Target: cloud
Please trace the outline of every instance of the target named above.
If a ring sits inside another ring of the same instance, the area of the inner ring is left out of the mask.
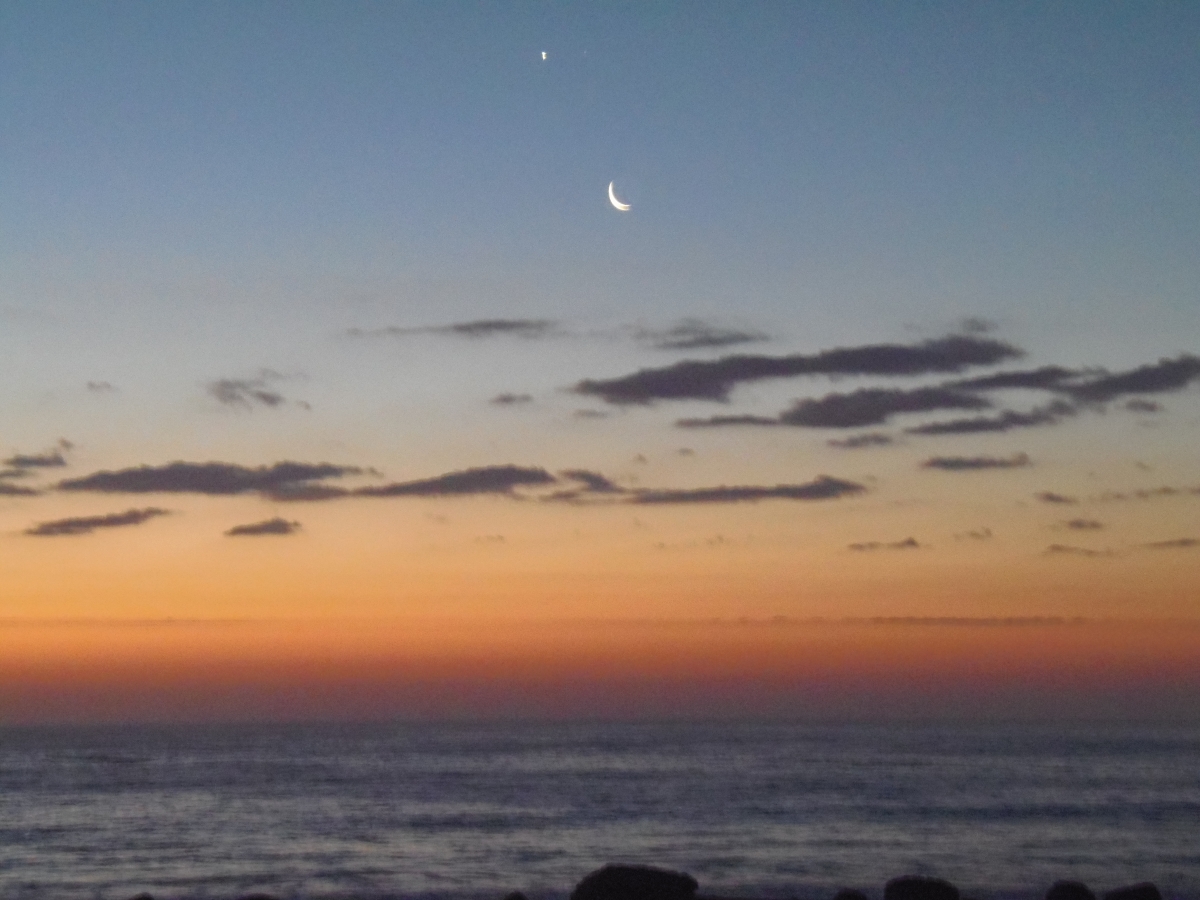
[[[1063,524],[1066,528],[1074,530],[1099,530],[1104,528],[1104,524],[1096,520],[1078,518],[1066,521]]]
[[[1145,413],[1156,413],[1162,411],[1162,405],[1156,402],[1143,399],[1131,399],[1124,404],[1124,408],[1132,412]]]
[[[989,417],[978,417],[926,424],[907,429],[906,433],[922,435],[936,435],[1003,432],[1018,428],[1023,428],[1054,424],[1066,417],[1075,415],[1077,411],[1075,407],[1062,401],[1056,401],[1046,406],[1037,408],[1027,413],[1004,411],[997,416]]]
[[[462,470],[427,479],[361,488],[352,492],[354,496],[379,497],[418,496],[423,497],[476,495],[485,494],[509,494],[517,487],[539,486],[556,483],[556,479],[543,468],[528,468],[511,465],[499,465]]]
[[[814,355],[762,356],[738,355],[710,361],[683,361],[667,367],[646,369],[619,378],[581,381],[574,386],[575,393],[597,396],[612,404],[643,404],[658,400],[725,400],[734,386],[740,383],[765,379],[806,375],[863,375],[908,376],[937,372],[957,372],[972,366],[992,364],[1021,355],[1021,350],[1003,342],[962,335],[953,335],[915,345],[874,345],[826,350]]]
[[[1088,499],[1100,502],[1119,502],[1135,500],[1152,500],[1167,497],[1176,497],[1190,495],[1200,495],[1200,486],[1192,487],[1177,487],[1164,485],[1157,488],[1145,489],[1140,489],[1128,492],[1114,492],[1110,491]]]
[[[1028,455],[1023,452],[1010,457],[932,457],[921,464],[923,468],[938,469],[948,471],[965,471],[989,469],[1006,469],[1031,466],[1032,462]]]
[[[856,435],[842,439],[831,439],[826,443],[832,447],[843,449],[858,449],[879,446],[888,446],[895,443],[894,439],[888,434],[875,432]]]
[[[587,470],[579,469],[563,470],[560,475],[572,481],[578,482],[584,486],[585,490],[591,493],[622,493],[626,490],[601,474]]]
[[[67,462],[61,451],[56,450],[41,454],[16,454],[2,461],[2,464],[17,469],[65,467]]]
[[[781,424],[802,427],[833,428],[846,428],[882,424],[893,414],[919,412],[946,409],[979,409],[988,407],[990,403],[982,397],[936,387],[909,390],[887,389],[863,389],[843,394],[839,393],[829,394],[819,399],[807,399],[798,401],[778,418]]]
[[[559,502],[579,502],[599,497],[625,494],[626,490],[602,474],[582,469],[569,469],[558,473],[565,479],[575,482],[581,487],[556,492],[543,499]]]
[[[784,484],[772,486],[723,486],[712,488],[665,490],[644,489],[631,493],[629,502],[640,504],[676,504],[753,502],[768,499],[811,500],[834,499],[863,492],[865,488],[860,484],[826,476],[820,476],[813,481],[803,484]]]
[[[113,493],[194,493],[210,495],[234,495],[258,491],[267,492],[291,488],[299,489],[311,482],[361,473],[359,468],[325,463],[311,464],[284,461],[273,465],[254,468],[219,462],[197,463],[175,462],[162,466],[143,466],[113,471],[101,471],[82,478],[61,481],[58,486],[59,490]]]
[[[35,536],[66,536],[87,534],[97,529],[138,525],[151,518],[171,514],[168,510],[152,507],[143,509],[130,509],[122,513],[116,513],[100,516],[68,518],[43,522],[26,530],[25,534]]]
[[[557,332],[557,323],[551,320],[539,319],[482,319],[436,326],[410,327],[392,326],[367,330],[356,328],[349,329],[346,334],[351,337],[378,337],[382,336],[401,337],[426,334],[472,338],[485,338],[499,336],[513,336],[523,338],[540,338],[550,336]]]
[[[991,540],[994,536],[990,528],[985,527],[979,529],[958,533],[953,536],[957,540],[973,540],[982,541]]]
[[[18,485],[12,484],[7,481],[0,480],[0,496],[38,496],[41,492],[39,490]],[[7,473],[0,473],[1,476]]]
[[[997,326],[995,322],[981,317],[967,317],[960,322],[959,329],[963,332],[969,334],[983,334],[990,333],[996,330]]]
[[[88,391],[95,393],[109,393],[116,392],[116,387],[107,381],[88,381],[86,385]]]
[[[1091,549],[1059,544],[1052,544],[1043,552],[1047,555],[1065,555],[1086,557],[1090,558],[1111,557],[1115,555],[1112,550],[1095,550]]]
[[[635,332],[635,338],[649,343],[656,348],[672,350],[714,348],[768,340],[768,336],[762,333],[723,328],[715,326],[698,319],[684,319],[675,326],[662,330],[642,329]]]
[[[1065,505],[1074,504],[1078,503],[1077,498],[1049,491],[1044,491],[1035,495],[1037,499],[1045,503]]]
[[[777,426],[781,424],[778,418],[766,417],[754,415],[727,415],[702,418],[687,418],[676,420],[676,427],[691,428],[723,427],[734,426]]]
[[[895,542],[869,542],[853,543],[847,546],[849,550],[859,552],[866,552],[882,550],[898,550],[917,549],[922,546],[914,538],[910,537],[904,540]]]
[[[1181,538],[1177,539],[1147,543],[1141,546],[1151,549],[1188,549],[1200,547],[1200,540],[1192,538]]]
[[[512,393],[501,393],[491,398],[489,402],[494,405],[507,406],[526,404],[533,401],[532,395],[525,393],[520,394]]]
[[[1193,381],[1200,379],[1200,357],[1185,354],[1173,359],[1161,359],[1158,363],[1146,365],[1124,372],[1102,376],[1070,388],[1070,393],[1080,401],[1103,402],[1128,394],[1157,393],[1182,389]]]
[[[1014,389],[1058,390],[1071,380],[1079,377],[1084,373],[1079,371],[1056,366],[1048,366],[1035,369],[1004,372],[975,378],[956,381],[945,386],[949,388],[972,391]]]
[[[227,536],[251,536],[274,535],[289,535],[298,532],[301,528],[301,523],[294,521],[289,521],[279,517],[255,523],[235,526],[223,533]]]
[[[266,382],[262,379],[245,380],[229,379],[221,379],[207,384],[207,392],[223,405],[250,408],[259,405],[275,408],[283,404],[286,400],[281,394],[266,389]]]

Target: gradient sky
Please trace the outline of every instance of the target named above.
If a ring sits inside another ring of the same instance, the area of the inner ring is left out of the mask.
[[[978,682],[996,711],[1077,708],[1186,710],[1200,694],[1200,177],[1200,8],[1188,3],[420,4],[9,2],[0,9],[0,635],[0,719],[437,713],[912,712]],[[631,211],[608,204],[609,181]]]

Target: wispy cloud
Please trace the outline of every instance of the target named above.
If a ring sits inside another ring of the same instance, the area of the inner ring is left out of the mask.
[[[663,490],[647,489],[635,491],[630,495],[629,502],[640,504],[686,504],[754,502],[767,499],[814,500],[834,499],[864,492],[866,487],[856,483],[826,476],[821,476],[811,482],[800,484],[783,484],[771,486],[723,486],[711,488]]]
[[[588,470],[578,469],[568,469],[560,473],[563,477],[581,484],[589,493],[603,493],[608,494],[623,493],[625,489],[621,487],[602,474]]]
[[[209,383],[206,387],[208,393],[222,405],[240,407],[249,409],[259,405],[274,408],[283,405],[286,401],[283,395],[268,388],[265,379],[220,379]]]
[[[468,469],[449,473],[433,478],[361,488],[352,492],[353,496],[376,497],[401,497],[405,496],[428,497],[491,494],[510,494],[515,488],[542,486],[556,483],[556,479],[543,468],[498,465]]]
[[[1112,557],[1116,554],[1111,550],[1098,550],[1067,545],[1059,544],[1052,544],[1043,552],[1047,555],[1074,556],[1089,558],[1097,558]]]
[[[296,521],[289,521],[279,517],[255,523],[235,526],[226,531],[224,535],[233,537],[240,536],[255,536],[288,535],[298,532],[301,528],[301,524]]]
[[[558,330],[557,322],[545,319],[481,319],[435,326],[405,327],[394,326],[372,329],[351,328],[346,332],[349,337],[404,337],[418,335],[436,335],[477,339],[482,338],[509,336],[523,338],[541,338],[556,334]]]
[[[170,514],[169,510],[152,507],[141,509],[130,509],[124,512],[99,516],[66,518],[43,522],[26,530],[25,534],[33,536],[70,536],[88,534],[98,529],[138,525],[152,518]]]
[[[848,393],[832,393],[820,398],[799,400],[775,418],[752,415],[721,415],[704,418],[690,418],[678,420],[675,425],[686,428],[753,426],[784,426],[814,428],[850,428],[884,424],[892,415],[950,409],[980,409],[990,406],[990,402],[982,397],[937,387],[910,389],[862,389]]]
[[[60,450],[55,450],[44,453],[38,454],[15,454],[3,460],[1,464],[17,469],[54,468],[67,466],[67,461]]]
[[[921,464],[923,468],[935,469],[947,471],[965,471],[995,469],[1010,469],[1030,466],[1032,462],[1029,456],[1023,452],[1010,457],[993,457],[989,456],[967,457],[933,457],[926,460]]]
[[[634,333],[637,339],[648,343],[658,349],[681,350],[725,347],[741,344],[768,340],[768,336],[759,332],[725,328],[711,324],[699,319],[690,318],[683,320],[674,326],[662,329],[637,329]]]
[[[998,416],[966,418],[943,422],[930,423],[906,429],[907,433],[921,435],[941,435],[1004,432],[1019,428],[1027,428],[1054,424],[1065,418],[1077,414],[1077,408],[1063,401],[1056,401],[1050,404],[1024,413],[1013,411],[1003,411]]]
[[[885,344],[827,350],[813,355],[761,356],[739,355],[708,361],[683,361],[667,367],[644,369],[627,376],[610,379],[586,379],[575,384],[574,392],[598,397],[612,404],[642,404],[660,400],[725,400],[736,384],[766,379],[810,375],[859,375],[908,376],[939,372],[958,372],[973,366],[993,364],[1021,355],[1021,350],[1000,341],[960,335],[954,335],[914,345]]]
[[[36,496],[43,492],[33,488],[30,488],[15,484],[5,480],[0,480],[0,496],[7,496],[11,497],[20,496]]]
[[[594,501],[598,498],[612,498],[627,493],[626,489],[617,484],[607,477],[599,473],[583,469],[570,469],[559,472],[563,479],[576,483],[572,488],[556,492],[544,498],[548,501],[571,502]]]
[[[1077,518],[1063,522],[1064,527],[1073,530],[1100,530],[1104,528],[1103,523],[1097,520]]]
[[[1070,388],[1071,394],[1080,400],[1100,402],[1112,400],[1124,395],[1168,392],[1181,389],[1200,378],[1200,357],[1185,354],[1173,359],[1161,359],[1158,363],[1146,365],[1124,372],[1101,376]]]
[[[503,406],[511,406],[531,403],[533,399],[532,395],[525,393],[501,393],[492,397],[489,402],[494,405]]]
[[[739,415],[723,415],[699,418],[686,418],[677,420],[675,426],[685,428],[707,428],[753,426],[761,426],[772,427],[781,425],[779,418],[745,414]]]
[[[1142,546],[1151,549],[1190,549],[1200,547],[1200,540],[1193,538],[1181,538],[1177,539],[1147,543]]]
[[[1110,502],[1143,501],[1168,498],[1200,495],[1200,486],[1182,487],[1164,485],[1156,488],[1140,489],[1128,491],[1108,491],[1087,499],[1097,502]]]
[[[102,471],[80,478],[61,481],[58,486],[59,490],[111,493],[192,493],[212,495],[234,495],[259,491],[268,492],[287,487],[298,487],[312,482],[362,473],[361,468],[324,463],[310,464],[285,461],[269,466],[247,467],[234,464],[215,462],[201,463],[175,462],[162,466],[143,466],[113,471]]]
[[[995,536],[990,528],[985,527],[955,534],[954,536],[955,540],[964,540],[987,541],[992,539]]]
[[[880,542],[876,541],[855,543],[848,545],[848,550],[859,552],[867,552],[883,550],[898,550],[919,549],[922,545],[914,538],[910,537],[904,540],[893,542]]]
[[[1127,401],[1123,406],[1131,412],[1144,413],[1157,413],[1163,410],[1162,405],[1154,401],[1137,398]]]
[[[818,399],[799,400],[779,417],[781,424],[803,427],[826,428],[847,428],[883,424],[894,414],[948,410],[975,410],[991,406],[988,400],[977,396],[935,387],[908,390],[863,389],[848,393],[834,393]]]
[[[1063,505],[1072,505],[1079,502],[1077,498],[1071,496],[1049,491],[1043,491],[1035,495],[1038,500],[1045,503]]]
[[[945,386],[949,388],[972,391],[1016,389],[1056,390],[1087,373],[1083,371],[1070,369],[1057,366],[1046,366],[1041,368],[996,373],[991,375],[956,381]]]
[[[826,443],[830,446],[841,449],[859,449],[871,447],[888,446],[895,443],[894,438],[886,433],[871,432],[840,439],[831,439]]]
[[[108,381],[88,381],[85,386],[89,392],[96,393],[112,393],[117,391],[116,387]]]

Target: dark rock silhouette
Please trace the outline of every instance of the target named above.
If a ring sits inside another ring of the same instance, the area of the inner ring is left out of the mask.
[[[253,894],[243,895],[237,898],[237,900],[280,900],[273,895],[262,893],[251,893]]]
[[[1045,900],[1096,900],[1095,894],[1082,882],[1074,881],[1056,881],[1048,890],[1045,896]]]
[[[1115,889],[1104,894],[1104,900],[1162,900],[1162,896],[1158,888],[1152,882],[1144,882]]]
[[[529,900],[522,892],[518,891],[513,891],[506,895],[502,900]]]
[[[693,900],[698,886],[697,880],[686,874],[644,866],[622,865],[606,865],[585,877],[576,887],[570,896],[570,900]]]
[[[854,889],[842,888],[834,896],[833,900],[869,900],[866,894],[861,891]]]
[[[142,892],[128,899],[131,900],[154,900],[153,896],[147,892]]]
[[[883,900],[959,900],[959,890],[947,881],[933,877],[909,875],[896,878],[886,883]]]

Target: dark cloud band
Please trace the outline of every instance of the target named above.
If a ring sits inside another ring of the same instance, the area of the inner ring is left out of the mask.
[[[684,361],[668,367],[641,370],[630,375],[612,379],[579,381],[574,388],[575,392],[598,397],[612,404],[639,404],[662,400],[725,400],[736,384],[764,379],[810,375],[857,375],[910,376],[931,373],[958,372],[972,366],[993,364],[1022,355],[1020,350],[1003,342],[975,337],[955,335],[914,345],[874,345],[826,350],[814,355],[762,356],[738,355],[711,361]]]
[[[226,531],[224,535],[233,537],[240,536],[255,536],[288,535],[298,532],[301,528],[301,523],[294,521],[289,521],[279,517],[255,523],[235,526]]]
[[[352,492],[354,496],[377,497],[397,497],[408,496],[423,497],[456,496],[487,494],[507,494],[519,487],[541,486],[555,483],[556,479],[543,468],[528,468],[511,465],[503,465],[468,469],[450,473],[433,478],[361,488]]]
[[[362,473],[360,468],[321,463],[309,464],[286,461],[254,468],[219,462],[199,463],[175,462],[162,466],[143,466],[113,471],[103,471],[81,478],[62,481],[58,486],[59,490],[111,493],[193,493],[211,495],[229,495],[294,488],[316,481]]]
[[[923,468],[935,469],[947,471],[967,471],[993,469],[1008,469],[1032,466],[1031,458],[1023,452],[1010,457],[992,457],[988,456],[970,457],[935,457],[928,459],[921,464]]]
[[[139,525],[152,518],[170,514],[168,510],[157,508],[131,509],[124,512],[99,516],[67,518],[43,522],[26,530],[25,534],[33,536],[68,536],[88,534],[98,529]]]
[[[500,336],[512,336],[524,338],[537,338],[550,336],[556,332],[558,324],[551,320],[539,319],[482,319],[438,326],[408,327],[391,326],[375,329],[349,329],[346,334],[351,337],[403,337],[417,335],[439,335],[472,338],[484,338]]]
[[[812,500],[834,499],[864,492],[864,485],[827,476],[821,476],[811,482],[800,484],[784,484],[772,486],[723,486],[712,488],[673,490],[641,490],[631,493],[629,502],[640,504],[681,504],[754,502],[767,499]]]

